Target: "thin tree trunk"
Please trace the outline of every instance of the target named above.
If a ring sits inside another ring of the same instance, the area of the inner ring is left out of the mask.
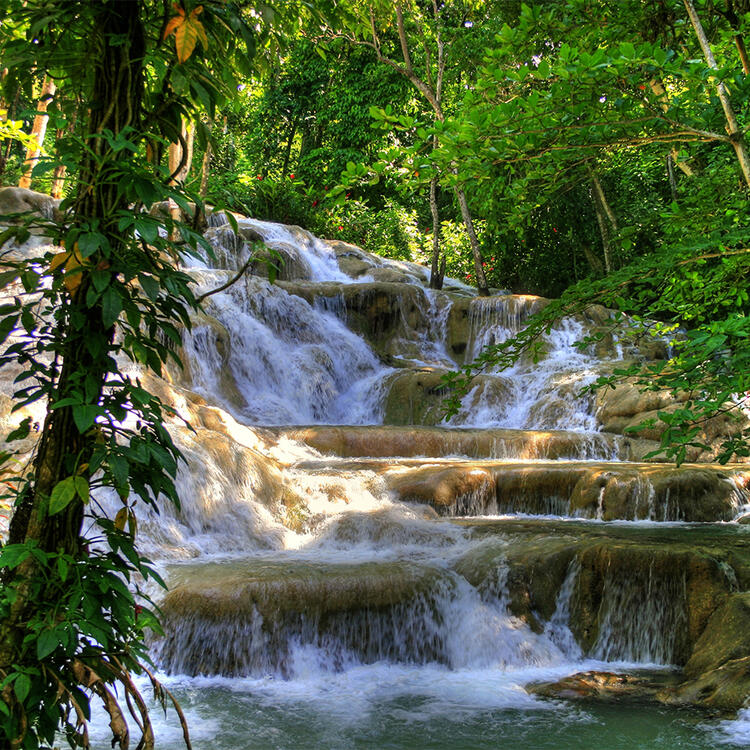
[[[453,189],[458,200],[462,216],[470,242],[474,262],[478,293],[483,296],[489,296],[489,291],[483,267],[483,261],[472,218],[464,191],[458,187]]]
[[[51,78],[45,77],[37,107],[37,114],[34,120],[31,134],[37,144],[36,148],[29,148],[26,153],[24,172],[17,185],[22,188],[30,188],[32,180],[32,171],[39,158],[46,132],[48,117],[46,113],[48,105],[56,90],[56,85]]]
[[[295,117],[292,122],[287,140],[282,168],[282,176],[288,174],[289,164],[291,155],[291,151],[299,120],[299,117]]]
[[[432,218],[432,253],[430,283],[430,287],[434,289],[441,289],[443,284],[443,276],[440,271],[441,265],[441,243],[440,239],[441,229],[439,210],[437,200],[437,193],[438,179],[436,175],[430,182],[430,207]]]
[[[666,113],[669,108],[669,102],[667,92],[661,80],[652,77],[649,82],[650,87],[658,99],[662,110]],[[671,152],[674,163],[686,176],[690,177],[694,176],[694,171],[687,162],[681,161],[678,157],[679,152],[677,148],[673,147]]]
[[[588,168],[592,187],[591,196],[593,201],[602,240],[605,271],[609,273],[613,268],[613,257],[611,235],[610,229],[616,234],[619,230],[617,219],[615,214],[607,199],[600,181],[596,172]]]
[[[54,170],[50,193],[52,198],[57,199],[62,198],[66,172],[65,164],[59,163]],[[65,129],[58,129],[56,133],[56,139],[59,140],[63,138],[65,134]]]
[[[596,274],[604,274],[604,268],[602,262],[594,253],[589,245],[584,242],[581,246],[585,256],[589,265]],[[599,217],[599,211],[597,211],[597,220]],[[573,257],[575,262],[575,254]],[[600,225],[600,232],[601,230],[601,223]]]
[[[184,182],[188,179],[191,171],[194,152],[194,145],[195,139],[196,125],[193,121],[187,128],[185,134],[187,149],[186,163],[185,164],[180,175],[181,182]]]
[[[597,196],[615,232],[619,231],[618,223],[615,214],[607,200],[603,189],[597,174],[592,171],[592,183]]]
[[[671,151],[666,158],[667,173],[669,182],[672,200],[675,204],[678,200],[677,185],[674,169],[674,161]]]
[[[746,75],[750,75],[750,62],[743,35],[737,32],[734,37],[735,42],[742,65],[744,74]]]
[[[748,187],[750,187],[750,156],[748,152],[743,133],[739,125],[726,88],[722,81],[716,85],[716,90],[724,112],[727,125],[727,130]],[[713,69],[718,69],[711,47],[696,11],[693,0],[683,0],[691,22],[709,67]]]
[[[428,70],[427,83],[415,73],[405,30],[404,4],[400,0],[395,3],[396,23],[403,64],[398,63],[383,54],[376,28],[374,13],[370,16],[372,40],[370,46],[374,49],[379,61],[389,66],[407,78],[425,98],[432,108],[437,119],[442,122],[445,118],[441,102],[443,81],[445,66],[444,47],[440,33],[440,6],[436,0],[432,3],[435,26],[438,32],[436,38],[438,55],[436,74],[434,78]],[[459,204],[463,221],[471,247],[479,295],[490,295],[484,272],[482,256],[465,193],[463,189],[455,187],[454,192]]]
[[[210,140],[207,140],[201,167],[201,178],[199,190],[199,194],[201,198],[205,198],[207,191],[208,182],[212,153],[212,146]]]
[[[611,239],[606,217],[598,196],[595,191],[591,193],[601,237],[603,249],[604,265],[604,269],[608,274],[612,268],[612,256]],[[590,259],[590,264],[594,265]]]

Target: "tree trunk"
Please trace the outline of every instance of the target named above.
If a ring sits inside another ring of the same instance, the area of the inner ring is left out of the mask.
[[[185,135],[187,150],[186,162],[181,173],[180,178],[182,182],[185,182],[189,177],[192,167],[195,139],[196,125],[193,121],[186,129]]]
[[[94,62],[92,103],[84,131],[88,136],[88,151],[81,164],[72,215],[82,227],[96,221],[109,240],[115,253],[125,251],[117,226],[119,212],[128,210],[117,180],[101,176],[118,173],[107,164],[115,164],[118,158],[105,139],[91,136],[107,128],[116,136],[127,126],[138,127],[142,88],[142,66],[145,44],[141,22],[140,0],[100,0],[92,30],[103,53]],[[83,504],[75,500],[54,516],[46,515],[47,501],[57,483],[77,473],[90,481],[87,464],[96,439],[93,429],[81,434],[75,422],[71,405],[47,411],[33,465],[32,479],[11,520],[9,535],[10,543],[34,542],[43,552],[52,553],[62,550],[80,559],[87,554],[82,538]],[[109,366],[109,351],[115,328],[103,326],[101,304],[86,305],[88,277],[83,276],[78,289],[66,298],[64,314],[60,314],[54,336],[60,347],[60,372],[51,400],[57,401],[70,397],[80,389],[81,372],[86,372],[88,403],[95,404],[100,400]],[[27,613],[39,604],[28,596],[39,573],[39,562],[32,556],[12,570],[5,569],[2,583],[16,588],[17,597],[6,617],[0,623],[0,670],[6,671],[36,655],[23,655],[22,642],[26,634]]]
[[[743,35],[737,32],[734,37],[735,43],[741,62],[744,74],[746,75],[750,75],[750,62]]]
[[[582,243],[582,248],[587,261],[592,270],[597,274],[604,274],[604,268],[601,260],[595,255],[590,246],[586,243]],[[599,214],[597,211],[597,218],[599,218]],[[601,223],[600,225],[600,231],[601,229]],[[574,256],[573,255],[575,261],[575,254]]]
[[[50,192],[52,198],[57,199],[62,198],[66,172],[66,168],[64,164],[60,163],[56,167],[54,171]],[[59,140],[63,138],[65,134],[64,129],[58,129],[56,133],[56,139]]]
[[[670,187],[671,197],[673,202],[676,203],[678,198],[676,178],[674,170],[674,159],[671,152],[666,156],[666,163],[668,179]]]
[[[201,167],[201,180],[199,190],[199,194],[201,198],[205,198],[207,191],[208,181],[210,170],[212,151],[212,146],[210,140],[207,140]]]
[[[741,168],[747,186],[750,187],[750,157],[742,130],[739,125],[726,88],[722,81],[716,85],[716,90],[724,112],[727,125],[727,130]],[[693,0],[683,0],[689,17],[709,67],[713,69],[718,69],[712,50],[695,8]]]
[[[443,274],[441,274],[441,260],[440,256],[441,246],[440,238],[441,228],[437,197],[438,177],[433,177],[430,184],[430,206],[432,218],[432,259],[431,264],[430,287],[434,289],[441,289],[443,284]],[[443,273],[445,266],[445,260],[443,257]]]
[[[481,296],[489,296],[489,290],[483,268],[483,261],[479,244],[474,227],[473,222],[464,191],[458,187],[453,189],[458,200],[462,216],[470,242],[473,256],[478,292]]]
[[[36,148],[29,148],[26,153],[24,172],[17,185],[22,188],[30,188],[32,180],[32,171],[39,158],[46,132],[48,117],[46,113],[48,105],[56,90],[56,85],[51,78],[45,76],[40,97],[37,106],[37,114],[34,120],[31,134],[37,144]]]
[[[605,215],[599,199],[595,191],[591,193],[594,206],[602,242],[604,262],[604,269],[608,274],[612,268],[612,256],[611,239],[609,229]]]
[[[592,181],[594,206],[596,212],[602,238],[605,269],[608,274],[613,269],[613,260],[611,239],[611,235],[609,229],[606,224],[607,219],[613,232],[617,233],[619,230],[617,219],[607,199],[600,181],[597,174],[592,170],[588,170]]]

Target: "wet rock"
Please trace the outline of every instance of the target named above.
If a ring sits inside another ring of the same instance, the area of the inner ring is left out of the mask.
[[[272,673],[288,674],[291,667],[291,650],[295,645],[308,643],[321,647],[325,643],[331,661],[344,660],[353,653],[366,663],[386,659],[408,659],[415,663],[447,660],[443,645],[429,634],[414,630],[408,614],[415,605],[425,612],[435,607],[427,591],[436,587],[441,571],[407,563],[320,564],[285,562],[241,562],[181,567],[171,578],[176,583],[161,605],[165,636],[154,640],[152,645],[157,663],[166,671],[186,674],[261,675]]]
[[[564,617],[584,655],[599,659],[684,665],[692,655],[713,615],[745,580],[750,562],[743,537],[720,529],[686,534],[684,529],[648,530],[632,527],[616,528],[556,522],[479,520],[467,522],[486,542],[471,549],[457,560],[454,568],[485,595],[506,598],[511,611],[539,632],[552,617]],[[567,599],[561,600],[563,581],[567,581]]]
[[[373,268],[370,273],[370,274],[376,282],[395,283],[409,283],[410,277],[402,271],[390,268]]]
[[[429,329],[428,306],[424,289],[413,284],[378,282],[344,285],[332,283],[314,284],[282,281],[279,285],[290,293],[300,296],[311,304],[324,299],[335,300],[340,307],[349,327],[366,338],[375,351],[382,356],[402,356],[406,347],[423,341],[425,333]]]
[[[274,440],[284,437],[300,441],[325,454],[347,457],[422,456],[464,456],[477,459],[487,458],[528,459],[586,459],[603,454],[623,460],[636,460],[653,446],[617,436],[595,433],[501,429],[479,429],[465,428],[448,430],[438,427],[381,425],[367,426],[337,426],[318,425],[301,428],[263,428],[262,432]]]
[[[447,371],[423,368],[418,370],[407,370],[397,373],[391,378],[385,400],[383,423],[390,425],[435,425],[442,421],[444,412],[443,403],[448,394],[448,390],[442,379]]]
[[[554,682],[532,683],[525,687],[530,693],[549,698],[558,698],[572,700],[593,700],[598,702],[615,703],[627,702],[644,703],[654,703],[663,691],[673,688],[680,679],[680,673],[674,669],[667,671],[644,671],[633,674],[598,671],[590,671],[575,674]]]
[[[731,520],[744,500],[738,481],[732,480],[732,472],[692,467],[637,467],[619,466],[615,468],[593,469],[578,481],[570,497],[570,509],[575,514],[600,517],[604,520],[633,519],[706,521]]]
[[[470,309],[471,298],[463,297],[457,297],[453,301],[447,320],[447,346],[449,351],[458,359],[462,361],[465,354],[469,340],[470,334],[469,307]]]
[[[691,657],[685,666],[685,675],[693,679],[735,660],[750,657],[750,592],[736,593],[728,598],[722,606],[714,612],[696,645]]]
[[[676,688],[660,696],[663,702],[673,705],[688,705],[711,709],[723,714],[731,714],[746,706],[750,690],[750,654],[741,658],[729,661],[714,669],[706,672]]]
[[[402,501],[428,503],[437,508],[439,512],[449,510],[452,515],[474,515],[483,513],[495,501],[496,489],[493,473],[481,467],[463,466],[442,469],[437,466],[419,468],[402,475],[387,475],[386,480],[387,486]]]
[[[471,380],[468,393],[463,399],[460,411],[452,417],[451,424],[459,426],[476,418],[478,412],[486,414],[502,414],[508,404],[513,392],[513,385],[510,379],[499,376],[477,375]]]
[[[641,390],[633,381],[618,384],[614,389],[601,389],[597,392],[595,414],[604,431],[620,434],[632,433],[633,428],[638,428],[637,436],[644,439],[659,441],[668,425],[658,417],[661,412],[673,412],[688,400],[688,394],[684,393],[675,395],[666,391]],[[699,448],[688,447],[688,461],[711,461],[716,459],[721,442],[738,434],[749,424],[745,416],[737,412],[718,414],[701,425],[701,431],[694,440],[714,447],[706,453]]]

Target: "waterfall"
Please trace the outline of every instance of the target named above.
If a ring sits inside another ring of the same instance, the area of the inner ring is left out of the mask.
[[[426,270],[315,237],[304,229],[239,218],[236,231],[216,212],[206,234],[215,250],[188,266],[198,294],[215,290],[248,264],[246,274],[207,299],[181,342],[185,370],[149,382],[180,415],[168,427],[185,458],[176,481],[183,508],[139,511],[138,543],[167,577],[169,592],[157,593],[165,632],[149,636],[152,659],[196,718],[204,747],[494,747],[498,741],[530,748],[556,743],[556,731],[573,733],[560,747],[577,747],[576,731],[602,725],[594,707],[584,711],[534,696],[530,684],[558,681],[583,671],[610,672],[687,664],[712,612],[745,583],[743,529],[731,520],[748,508],[750,473],[740,466],[664,466],[643,460],[657,442],[603,430],[594,396],[584,391],[611,364],[638,354],[617,344],[581,349],[576,342],[599,330],[593,317],[564,318],[544,335],[538,362],[524,357],[503,373],[490,368],[478,375],[450,423],[440,422],[445,373],[467,363],[486,346],[509,339],[546,301],[536,297],[506,294],[473,299],[464,285],[448,278],[442,291],[426,289]],[[115,493],[99,493],[95,499],[113,516],[123,503]],[[279,284],[268,279],[267,262],[278,265]],[[661,744],[678,746],[693,728]],[[624,408],[611,423],[631,416]]]

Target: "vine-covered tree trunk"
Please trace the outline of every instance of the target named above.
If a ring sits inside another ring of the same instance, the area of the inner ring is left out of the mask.
[[[99,0],[91,43],[97,47],[94,92],[86,126],[90,152],[84,159],[79,176],[77,194],[73,206],[73,223],[82,226],[96,223],[111,242],[116,242],[117,210],[128,208],[116,179],[107,179],[107,165],[118,159],[108,141],[95,135],[108,128],[115,136],[128,126],[136,126],[140,112],[144,42],[139,0]],[[33,466],[33,479],[11,520],[9,543],[34,542],[44,552],[62,551],[78,558],[86,554],[82,537],[83,503],[69,503],[59,514],[47,515],[49,499],[56,485],[66,478],[78,475],[89,481],[88,460],[96,437],[95,429],[78,430],[72,405],[48,410]],[[104,324],[101,304],[87,305],[88,278],[82,274],[80,283],[70,294],[64,309],[56,311],[56,338],[60,347],[60,368],[55,391],[55,401],[71,396],[85,387],[92,401],[97,402],[103,391],[114,328]],[[0,669],[6,671],[21,659],[26,613],[38,603],[29,599],[33,580],[38,571],[38,563],[32,555],[15,568],[5,570],[4,584],[13,584],[19,594],[6,617],[0,624]]]

